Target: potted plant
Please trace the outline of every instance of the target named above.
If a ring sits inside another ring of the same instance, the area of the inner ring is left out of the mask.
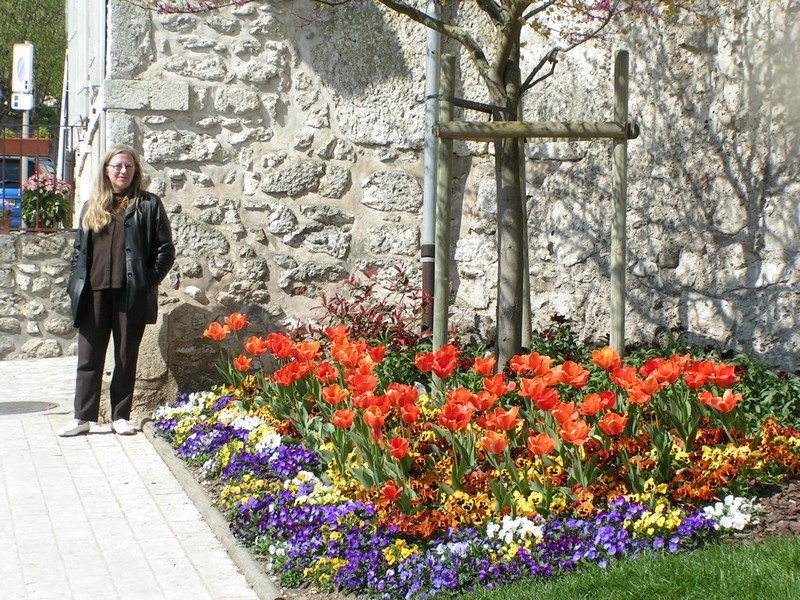
[[[70,185],[57,179],[52,174],[35,174],[28,178],[23,187],[22,194],[21,217],[26,227],[34,229],[53,229],[66,224],[70,213]]]

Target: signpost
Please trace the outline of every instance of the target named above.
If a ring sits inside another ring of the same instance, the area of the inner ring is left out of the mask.
[[[34,68],[34,46],[29,42],[15,44],[13,48],[11,88],[12,93],[11,108],[22,112],[22,121],[21,140],[29,139],[30,135],[30,112],[34,107],[34,91],[35,87]],[[28,161],[20,157],[20,186],[24,185],[28,177]]]

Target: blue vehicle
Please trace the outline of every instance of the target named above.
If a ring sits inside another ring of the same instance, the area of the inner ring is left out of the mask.
[[[10,213],[11,220],[10,225],[14,229],[21,227],[21,184],[21,158],[27,160],[28,166],[27,172],[28,176],[35,174],[55,174],[55,168],[51,160],[45,157],[0,156],[0,209],[4,215]]]

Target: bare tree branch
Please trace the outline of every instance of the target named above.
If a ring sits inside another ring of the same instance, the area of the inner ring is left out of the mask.
[[[499,82],[494,76],[490,65],[482,49],[474,38],[461,27],[451,25],[403,2],[398,2],[394,0],[375,0],[390,9],[407,17],[460,43],[468,53],[480,75],[491,89],[495,89]]]
[[[492,19],[496,21],[501,21],[501,10],[497,3],[493,0],[476,0],[476,4]]]
[[[524,14],[522,18],[526,21],[535,16],[545,11],[552,6],[556,4],[556,0],[547,0],[529,12]]]

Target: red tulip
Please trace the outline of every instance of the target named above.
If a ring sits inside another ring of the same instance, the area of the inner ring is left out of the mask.
[[[387,445],[389,448],[389,452],[391,456],[397,459],[401,459],[408,453],[409,443],[407,439],[402,437],[395,437],[387,441]]]
[[[397,500],[400,496],[403,489],[402,487],[398,488],[393,481],[389,481],[381,488],[381,492],[388,500],[393,501]]]

